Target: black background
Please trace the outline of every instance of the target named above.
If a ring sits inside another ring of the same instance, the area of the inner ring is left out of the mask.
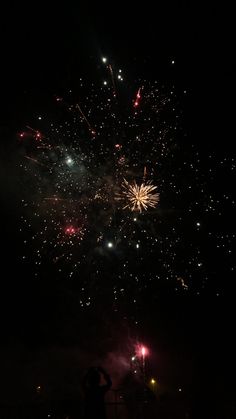
[[[17,257],[20,241],[18,234],[19,192],[15,186],[13,159],[17,132],[27,118],[27,114],[34,106],[43,107],[49,96],[60,93],[67,86],[76,87],[81,73],[93,77],[101,55],[111,56],[120,67],[125,68],[130,80],[141,75],[151,80],[160,80],[167,84],[174,83],[179,90],[186,89],[191,92],[188,106],[184,110],[185,120],[191,139],[201,150],[233,153],[233,116],[234,60],[232,11],[228,10],[226,5],[221,7],[189,2],[158,2],[155,6],[148,2],[131,5],[111,2],[101,5],[67,4],[44,7],[40,4],[28,6],[9,6],[1,15],[1,163],[1,187],[2,191],[1,224],[2,259],[1,280],[1,325],[2,365],[15,358],[10,369],[10,377],[14,377],[24,370],[24,363],[33,364],[34,353],[53,344],[57,348],[79,346],[83,353],[95,341],[98,352],[105,356],[108,344],[104,336],[111,335],[115,340],[109,345],[112,352],[118,340],[122,340],[123,327],[115,316],[110,318],[109,307],[104,307],[100,323],[96,326],[96,310],[85,318],[78,310],[73,288],[70,284],[59,283],[54,280],[38,283],[31,281],[30,274],[18,266]],[[208,401],[210,411],[221,404],[226,406],[228,400],[232,400],[235,389],[234,367],[235,347],[233,343],[234,327],[234,293],[232,280],[223,296],[208,295],[176,297],[171,291],[163,290],[153,305],[143,304],[143,338],[154,346],[162,347],[162,358],[167,358],[166,369],[162,374],[167,374],[169,382],[176,374],[181,382],[186,381],[196,410],[199,409],[201,418],[208,411],[202,406]],[[235,225],[234,214],[230,212],[224,226],[232,231]],[[3,390],[8,374],[9,370],[2,375],[1,385]],[[219,273],[216,281],[220,284],[228,280]],[[22,347],[20,356],[16,360],[14,348]],[[183,370],[177,368],[179,355]],[[171,60],[176,60],[174,68],[170,64]],[[96,349],[90,352],[95,358]],[[229,179],[221,179],[222,184]],[[191,367],[188,372],[188,361]],[[225,417],[222,409],[221,417]]]

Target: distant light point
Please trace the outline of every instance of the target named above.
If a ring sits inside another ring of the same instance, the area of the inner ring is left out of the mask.
[[[73,164],[73,161],[71,157],[68,157],[66,160],[66,164],[70,166]]]

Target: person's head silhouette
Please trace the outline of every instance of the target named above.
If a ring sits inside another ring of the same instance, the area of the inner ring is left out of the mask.
[[[111,379],[108,373],[101,367],[91,367],[87,372],[84,378],[83,382],[83,386],[85,394],[85,419],[106,419],[106,415],[105,402],[104,398],[107,391],[111,388],[112,384]],[[103,382],[101,385],[101,380]]]

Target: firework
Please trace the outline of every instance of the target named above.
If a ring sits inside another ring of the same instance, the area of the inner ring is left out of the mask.
[[[142,290],[163,277],[176,279],[174,268],[178,243],[175,231],[170,236],[160,231],[159,226],[164,220],[152,211],[147,210],[156,208],[159,202],[159,192],[165,194],[167,184],[175,191],[175,177],[168,182],[169,171],[165,166],[167,157],[173,158],[173,145],[179,121],[173,114],[175,96],[173,92],[167,96],[166,90],[159,85],[140,80],[134,82],[129,90],[128,80],[123,83],[112,83],[117,78],[121,81],[121,70],[108,66],[104,57],[103,61],[105,65],[100,80],[94,83],[85,83],[81,78],[78,90],[63,93],[63,97],[52,97],[52,104],[55,108],[55,117],[49,117],[46,112],[40,116],[29,115],[29,125],[19,132],[20,177],[25,186],[22,190],[22,202],[21,229],[23,238],[22,261],[25,265],[29,259],[34,267],[34,275],[39,278],[50,272],[61,278],[76,278],[90,300],[81,300],[81,307],[92,304],[91,300],[97,298],[96,290],[103,287],[101,278],[105,278],[109,274],[110,291],[116,307],[118,300],[129,296],[133,285],[136,293],[132,300],[132,304],[136,305]],[[148,265],[154,256],[153,270],[147,274],[146,268],[141,271],[148,254]],[[104,80],[109,69],[112,79],[105,84]],[[177,276],[186,277],[186,272],[179,270]],[[157,259],[156,255],[159,255],[160,266],[156,267]],[[114,89],[118,89],[114,100]]]
[[[159,201],[159,193],[153,192],[158,188],[153,185],[150,181],[144,182],[140,185],[138,185],[135,180],[132,184],[124,180],[122,185],[123,189],[123,195],[128,202],[123,208],[125,209],[128,208],[134,211],[139,211],[140,213],[144,210],[147,210],[149,207],[154,208],[156,207]]]
[[[111,76],[112,83],[113,89],[113,96],[116,97],[116,89],[114,77],[113,70],[111,65],[108,66]]]
[[[139,104],[141,97],[141,88],[139,88],[137,92],[136,97],[134,102],[133,107],[136,108],[140,105]]]

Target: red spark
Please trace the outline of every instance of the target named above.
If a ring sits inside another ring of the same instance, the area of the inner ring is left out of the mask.
[[[141,358],[145,358],[148,355],[149,351],[147,347],[141,344],[137,344],[135,349],[135,353],[137,357]]]
[[[79,226],[70,225],[68,225],[64,227],[64,234],[68,235],[69,236],[80,235],[81,238],[83,235],[83,226],[77,227]]]
[[[141,93],[140,95],[141,89],[140,87],[137,92],[136,97],[134,103],[135,104],[132,106],[137,107],[139,106],[139,102],[141,98]]]
[[[67,226],[65,229],[65,234],[70,235],[72,235],[76,233],[76,228],[72,226]]]
[[[37,139],[35,140],[41,140],[42,136],[40,132],[36,132],[35,138]]]

